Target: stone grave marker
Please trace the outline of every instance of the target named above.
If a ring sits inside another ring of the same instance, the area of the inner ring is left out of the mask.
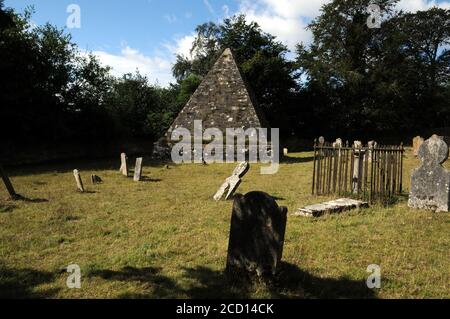
[[[296,216],[315,217],[319,217],[325,214],[329,214],[338,213],[349,210],[357,208],[365,208],[369,207],[368,203],[363,201],[345,198],[334,200],[318,204],[310,205],[303,208],[299,208],[294,214]]]
[[[92,184],[98,184],[102,183],[102,179],[98,176],[93,174],[92,176],[91,174],[91,180]]]
[[[128,177],[128,170],[127,159],[128,159],[125,153],[121,153],[121,163],[120,170],[121,174],[127,177]]]
[[[413,138],[413,154],[414,156],[418,156],[419,149],[422,144],[424,143],[424,139],[420,136],[417,136]]]
[[[448,158],[449,150],[447,144],[440,138],[434,134],[430,139],[426,140],[420,147],[418,152],[418,156],[422,163],[420,167],[412,171],[411,178],[411,190],[409,196],[408,206],[412,208],[423,209],[448,212],[450,204],[450,172],[445,169],[442,165]]]
[[[20,196],[16,193],[14,188],[9,178],[4,170],[2,165],[0,163],[0,174],[6,188],[9,194],[10,198],[14,200],[19,199]]]
[[[278,206],[274,198],[266,193],[256,191],[245,194],[247,195],[236,194],[233,205],[230,229],[227,262],[226,268],[230,273],[234,270],[243,270],[251,273],[255,273],[259,276],[275,275],[282,256],[287,217],[287,208]]]
[[[135,167],[134,176],[133,180],[135,181],[139,181],[141,180],[142,170],[142,164],[143,158],[137,158],[136,161]]]
[[[372,162],[373,155],[373,151],[378,145],[376,141],[372,140],[368,142],[368,152],[367,157],[368,155],[368,161],[371,162]]]
[[[235,168],[231,176],[227,178],[218,190],[214,196],[213,195],[214,200],[219,201],[225,194],[229,190],[225,197],[226,200],[230,199],[234,194],[241,182],[241,178],[249,171],[250,166],[248,162],[240,162]]]
[[[283,154],[284,156],[288,156],[288,149],[287,148],[283,148]]]
[[[83,184],[79,171],[76,169],[74,169],[73,173],[74,175],[77,187],[77,189],[81,192],[85,192]]]

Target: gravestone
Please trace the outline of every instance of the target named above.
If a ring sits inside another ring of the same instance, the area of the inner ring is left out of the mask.
[[[367,202],[363,202],[363,201],[345,198],[334,200],[318,204],[311,205],[298,209],[294,214],[294,216],[319,217],[325,214],[329,214],[338,213],[349,210],[357,208],[366,208],[369,206]]]
[[[92,176],[91,174],[91,180],[92,184],[98,184],[102,183],[102,179],[98,176],[93,174]]]
[[[127,159],[128,159],[125,153],[121,153],[121,162],[120,171],[124,176],[128,177],[128,170]]]
[[[333,148],[342,148],[343,146],[343,142],[341,138],[337,138],[333,144],[332,143]]]
[[[449,151],[447,144],[435,134],[430,139],[426,140],[419,148],[418,156],[422,163],[420,167],[412,171],[411,180],[411,189],[409,197],[408,206],[412,208],[423,209],[448,212],[450,200],[450,173],[441,165],[447,160]]]
[[[227,178],[218,190],[214,196],[213,195],[214,200],[219,201],[225,194],[228,189],[228,192],[225,198],[227,200],[231,198],[234,194],[241,182],[241,178],[249,171],[250,166],[248,162],[240,162],[235,168],[231,176]]]
[[[376,141],[372,140],[368,142],[368,161],[371,162],[372,162],[373,157],[373,153],[374,147],[375,149],[378,145]]]
[[[283,148],[283,154],[284,156],[288,156],[288,149],[287,148]]]
[[[363,147],[363,146],[361,141],[354,141],[354,147],[353,152],[354,160],[353,165],[352,186],[352,190],[353,194],[358,194],[361,189],[362,185],[363,165],[364,164],[365,150],[361,148]]]
[[[11,199],[15,200],[20,198],[20,196],[16,193],[12,184],[9,178],[3,168],[1,164],[0,166],[0,174],[3,181]]]
[[[77,187],[77,188],[80,192],[84,192],[85,191],[84,188],[83,183],[79,172],[76,168],[73,172]]]
[[[422,144],[424,143],[424,139],[422,137],[418,136],[417,136],[413,138],[413,154],[414,156],[418,156],[419,149]]]
[[[279,207],[273,197],[265,193],[256,191],[245,194],[247,195],[236,194],[233,205],[230,229],[227,262],[226,268],[230,273],[234,270],[243,270],[251,273],[255,273],[259,276],[275,275],[282,256],[287,216],[287,207]]]
[[[322,136],[320,136],[318,140],[320,146],[323,146],[325,142],[325,138]]]
[[[142,170],[142,164],[143,158],[137,158],[136,161],[135,167],[134,176],[133,180],[136,181],[136,182],[141,180]]]

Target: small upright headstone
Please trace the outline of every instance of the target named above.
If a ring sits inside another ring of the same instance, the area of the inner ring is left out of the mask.
[[[135,167],[134,176],[133,180],[135,181],[139,181],[141,180],[142,170],[142,164],[143,158],[137,158]]]
[[[411,177],[411,189],[409,197],[408,206],[414,208],[448,212],[450,205],[450,173],[441,165],[447,160],[449,152],[448,146],[442,139],[434,134],[430,139],[426,140],[419,148],[418,156],[422,163],[420,167],[413,170]]]
[[[102,179],[98,176],[93,174],[92,176],[91,174],[91,180],[92,184],[98,184],[102,183]]]
[[[128,177],[128,172],[127,157],[125,153],[121,153],[121,165],[120,170],[121,174],[127,177]]]
[[[318,140],[320,146],[323,146],[325,142],[325,138],[322,136],[320,136]]]
[[[335,142],[334,141],[332,145],[333,147],[334,148],[342,148],[343,146],[343,142],[341,138],[337,138]]]
[[[241,182],[241,178],[249,171],[250,166],[248,162],[240,162],[236,167],[233,172],[231,176],[226,179],[214,196],[213,195],[214,200],[219,201],[225,194],[228,189],[228,192],[225,197],[226,201],[232,197],[239,186]]]
[[[288,149],[287,148],[283,148],[283,154],[284,156],[288,156]]]
[[[368,156],[367,154],[369,162],[372,162],[373,155],[373,151],[378,145],[376,141],[372,140],[368,142]]]
[[[15,191],[13,186],[9,178],[3,168],[1,164],[0,166],[0,174],[3,181],[11,199],[15,200],[19,198],[19,196]]]
[[[363,166],[364,162],[365,150],[361,148],[363,147],[361,141],[354,141],[354,150],[353,148],[354,155],[352,183],[352,191],[354,194],[358,194],[361,189],[362,185]]]
[[[73,172],[77,187],[77,188],[80,192],[84,192],[85,191],[84,188],[80,174],[78,170],[76,168]]]
[[[417,136],[413,138],[413,154],[414,156],[418,156],[419,149],[422,144],[424,143],[424,139],[420,136]]]
[[[258,276],[275,275],[282,257],[287,217],[287,207],[279,207],[273,197],[263,192],[251,192],[244,195],[236,194],[233,205],[230,229],[226,271],[243,270],[252,273],[256,273]]]

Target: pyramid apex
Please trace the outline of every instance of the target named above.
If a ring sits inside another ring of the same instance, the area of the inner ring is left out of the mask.
[[[226,48],[223,52],[222,55],[232,55],[232,52],[230,48]]]

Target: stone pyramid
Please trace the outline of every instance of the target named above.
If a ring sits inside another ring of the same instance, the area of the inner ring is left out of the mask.
[[[179,127],[183,127],[193,132],[194,120],[203,120],[203,131],[207,128],[219,128],[225,134],[226,128],[268,128],[267,122],[263,114],[259,109],[255,101],[252,97],[240,72],[230,49],[225,49],[224,51],[175,120],[166,134],[166,138],[170,138],[172,131]]]

